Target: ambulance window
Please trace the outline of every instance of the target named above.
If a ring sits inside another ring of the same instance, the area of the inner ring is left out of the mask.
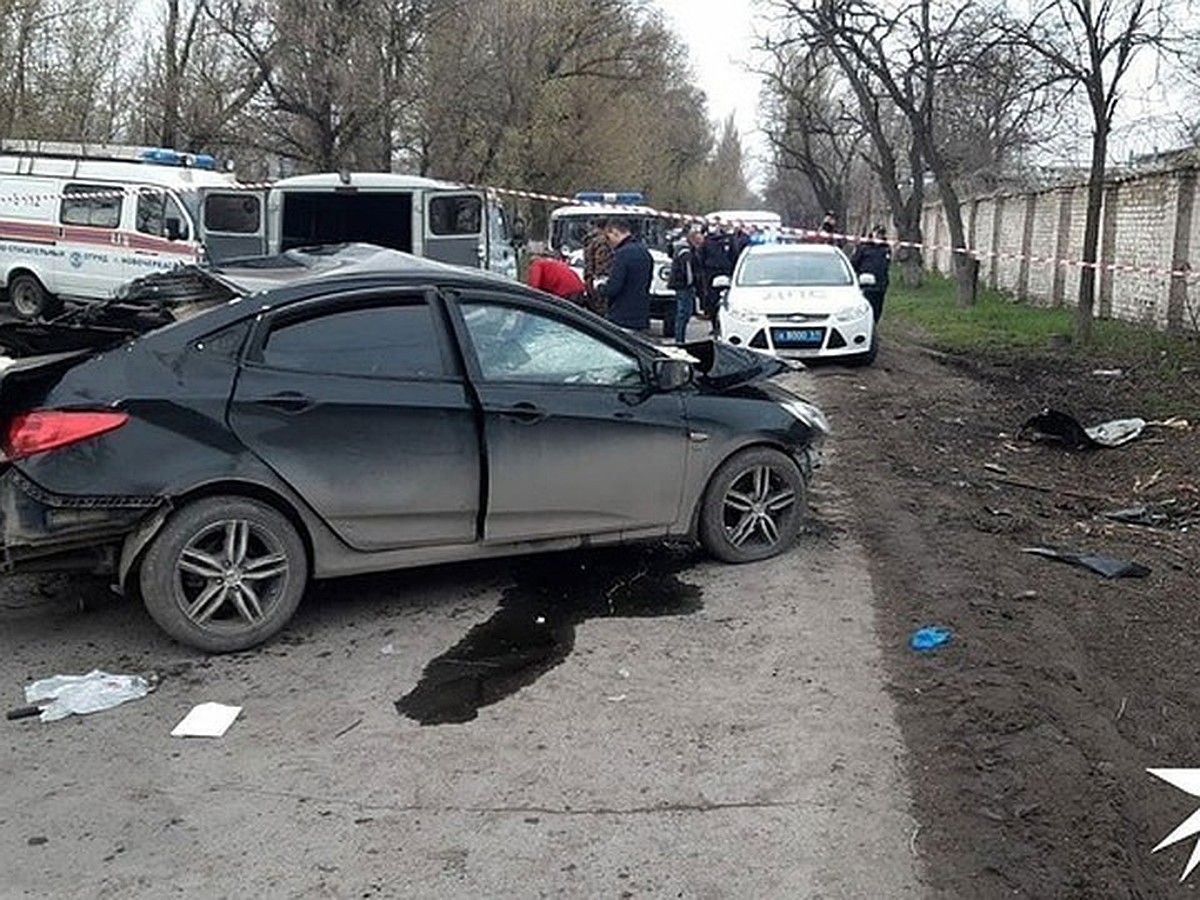
[[[123,198],[123,190],[119,186],[88,184],[66,184],[60,214],[61,224],[111,228],[119,228]]]
[[[233,194],[209,194],[204,200],[204,231],[238,234],[254,234],[260,231],[261,203],[259,196],[241,193]]]
[[[136,217],[136,228],[139,232],[156,236],[165,237],[172,240],[188,238],[188,227],[182,211],[174,198],[160,191],[143,191],[139,193]]]
[[[429,204],[430,231],[434,234],[446,236],[461,235],[476,235],[481,232],[482,216],[482,199],[474,195],[451,195],[432,198]]]

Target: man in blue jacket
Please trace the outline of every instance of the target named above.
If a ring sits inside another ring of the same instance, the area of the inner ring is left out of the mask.
[[[604,233],[613,251],[611,271],[601,291],[608,301],[607,318],[613,323],[630,330],[646,332],[650,327],[650,305],[649,290],[653,275],[653,260],[645,246],[632,235],[628,223],[619,217],[609,220]]]

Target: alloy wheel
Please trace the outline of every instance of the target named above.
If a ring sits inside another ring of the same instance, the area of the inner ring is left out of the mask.
[[[270,612],[284,590],[289,574],[289,565],[284,546],[277,536],[256,523],[242,519],[218,520],[200,530],[184,546],[176,562],[175,595],[179,607],[191,622],[202,628],[225,627],[247,628],[259,625]]]
[[[755,545],[765,548],[777,545],[787,530],[782,521],[790,515],[797,501],[796,491],[781,474],[768,465],[759,465],[748,469],[732,481],[723,498],[723,517],[726,536],[733,546],[739,548]]]

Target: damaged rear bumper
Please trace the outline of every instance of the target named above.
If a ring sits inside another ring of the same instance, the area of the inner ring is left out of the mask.
[[[115,496],[64,496],[46,490],[9,465],[0,475],[0,572],[79,571],[107,574],[116,573],[124,539],[165,504],[164,498]]]

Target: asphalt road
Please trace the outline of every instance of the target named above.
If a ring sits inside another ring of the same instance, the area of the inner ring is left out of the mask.
[[[853,537],[836,528],[841,505],[835,486],[824,485],[814,499],[819,525],[792,552],[766,563],[728,568],[681,549],[635,549],[441,568],[319,584],[282,637],[257,651],[210,659],[169,642],[138,607],[91,579],[13,577],[0,584],[0,697],[6,708],[23,705],[22,685],[55,673],[156,671],[162,678],[156,693],[112,710],[51,724],[32,719],[0,724],[0,895],[28,897],[910,897],[923,896],[901,744],[884,683],[865,560]],[[222,739],[172,739],[170,730],[193,705],[207,700],[243,706],[242,715]]]

